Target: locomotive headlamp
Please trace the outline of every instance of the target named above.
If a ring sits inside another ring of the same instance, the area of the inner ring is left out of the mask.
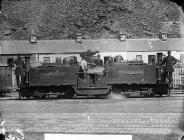
[[[121,32],[120,32],[118,36],[119,40],[121,41],[125,41],[126,39],[126,34]]]
[[[82,34],[81,33],[77,33],[76,36],[76,43],[82,43]]]
[[[162,41],[167,41],[167,32],[161,32],[161,33],[160,37]]]

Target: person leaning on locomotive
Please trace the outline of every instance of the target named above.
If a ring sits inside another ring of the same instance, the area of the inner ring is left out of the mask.
[[[14,67],[15,65],[15,73],[17,85],[18,88],[20,88],[21,83],[25,74],[25,64],[23,60],[21,58],[21,54],[18,54],[17,57],[17,59],[13,61],[9,64],[10,67]]]
[[[170,83],[173,81],[172,74],[174,71],[174,69],[173,64],[174,66],[177,62],[177,59],[175,57],[171,56],[171,51],[168,51],[168,56],[165,57],[162,62],[162,65],[165,65],[165,67],[164,71],[169,82]]]
[[[84,56],[82,55],[81,54],[81,58],[80,65],[81,67],[84,72],[88,70],[87,61],[86,61]]]

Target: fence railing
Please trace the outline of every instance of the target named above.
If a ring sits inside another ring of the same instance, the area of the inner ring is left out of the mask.
[[[173,88],[176,88],[181,89],[183,87],[184,83],[184,67],[175,67],[174,69],[175,71],[173,73]]]

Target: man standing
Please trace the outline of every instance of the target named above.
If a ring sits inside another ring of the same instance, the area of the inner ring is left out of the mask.
[[[85,60],[85,56],[81,56],[81,58],[80,65],[83,71],[86,72],[88,68],[87,65],[87,61]]]
[[[165,65],[165,70],[166,76],[169,81],[170,84],[173,80],[172,75],[172,74],[174,71],[173,64],[174,66],[177,62],[177,59],[172,56],[171,55],[171,51],[168,51],[168,56],[163,59],[162,65],[164,65],[165,63],[166,67]]]
[[[80,75],[79,76],[84,80],[88,79],[87,78],[87,74],[88,68],[87,61],[85,59],[87,58],[83,55],[81,55],[81,59],[79,63],[80,67],[79,72],[82,72],[78,74]]]
[[[15,67],[15,73],[16,77],[17,87],[20,88],[22,80],[23,80],[24,72],[25,71],[24,68],[25,64],[23,60],[21,58],[21,54],[18,54],[17,57],[17,59],[12,62],[11,62],[10,66],[11,65],[15,64],[16,69]]]
[[[98,66],[103,66],[103,62],[101,58],[100,59],[100,54],[97,54],[97,59],[95,60],[95,64]]]

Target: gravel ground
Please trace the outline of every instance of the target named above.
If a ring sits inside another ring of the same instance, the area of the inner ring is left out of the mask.
[[[25,133],[25,137],[28,139],[44,139],[44,133],[79,133],[86,134],[84,133],[97,134],[97,133],[104,134],[129,134],[133,135],[133,140],[163,140],[176,140],[182,135],[184,130],[183,127],[184,122],[183,115],[184,94],[172,93],[171,97],[153,98],[127,98],[95,99],[92,97],[86,98],[82,97],[73,99],[61,100],[52,99],[50,100],[15,100],[17,97],[17,92],[12,92],[8,97],[4,97],[0,98],[0,110],[2,113],[4,118],[7,122],[7,129],[12,132],[17,128],[21,128]],[[115,95],[117,98],[123,95]]]

